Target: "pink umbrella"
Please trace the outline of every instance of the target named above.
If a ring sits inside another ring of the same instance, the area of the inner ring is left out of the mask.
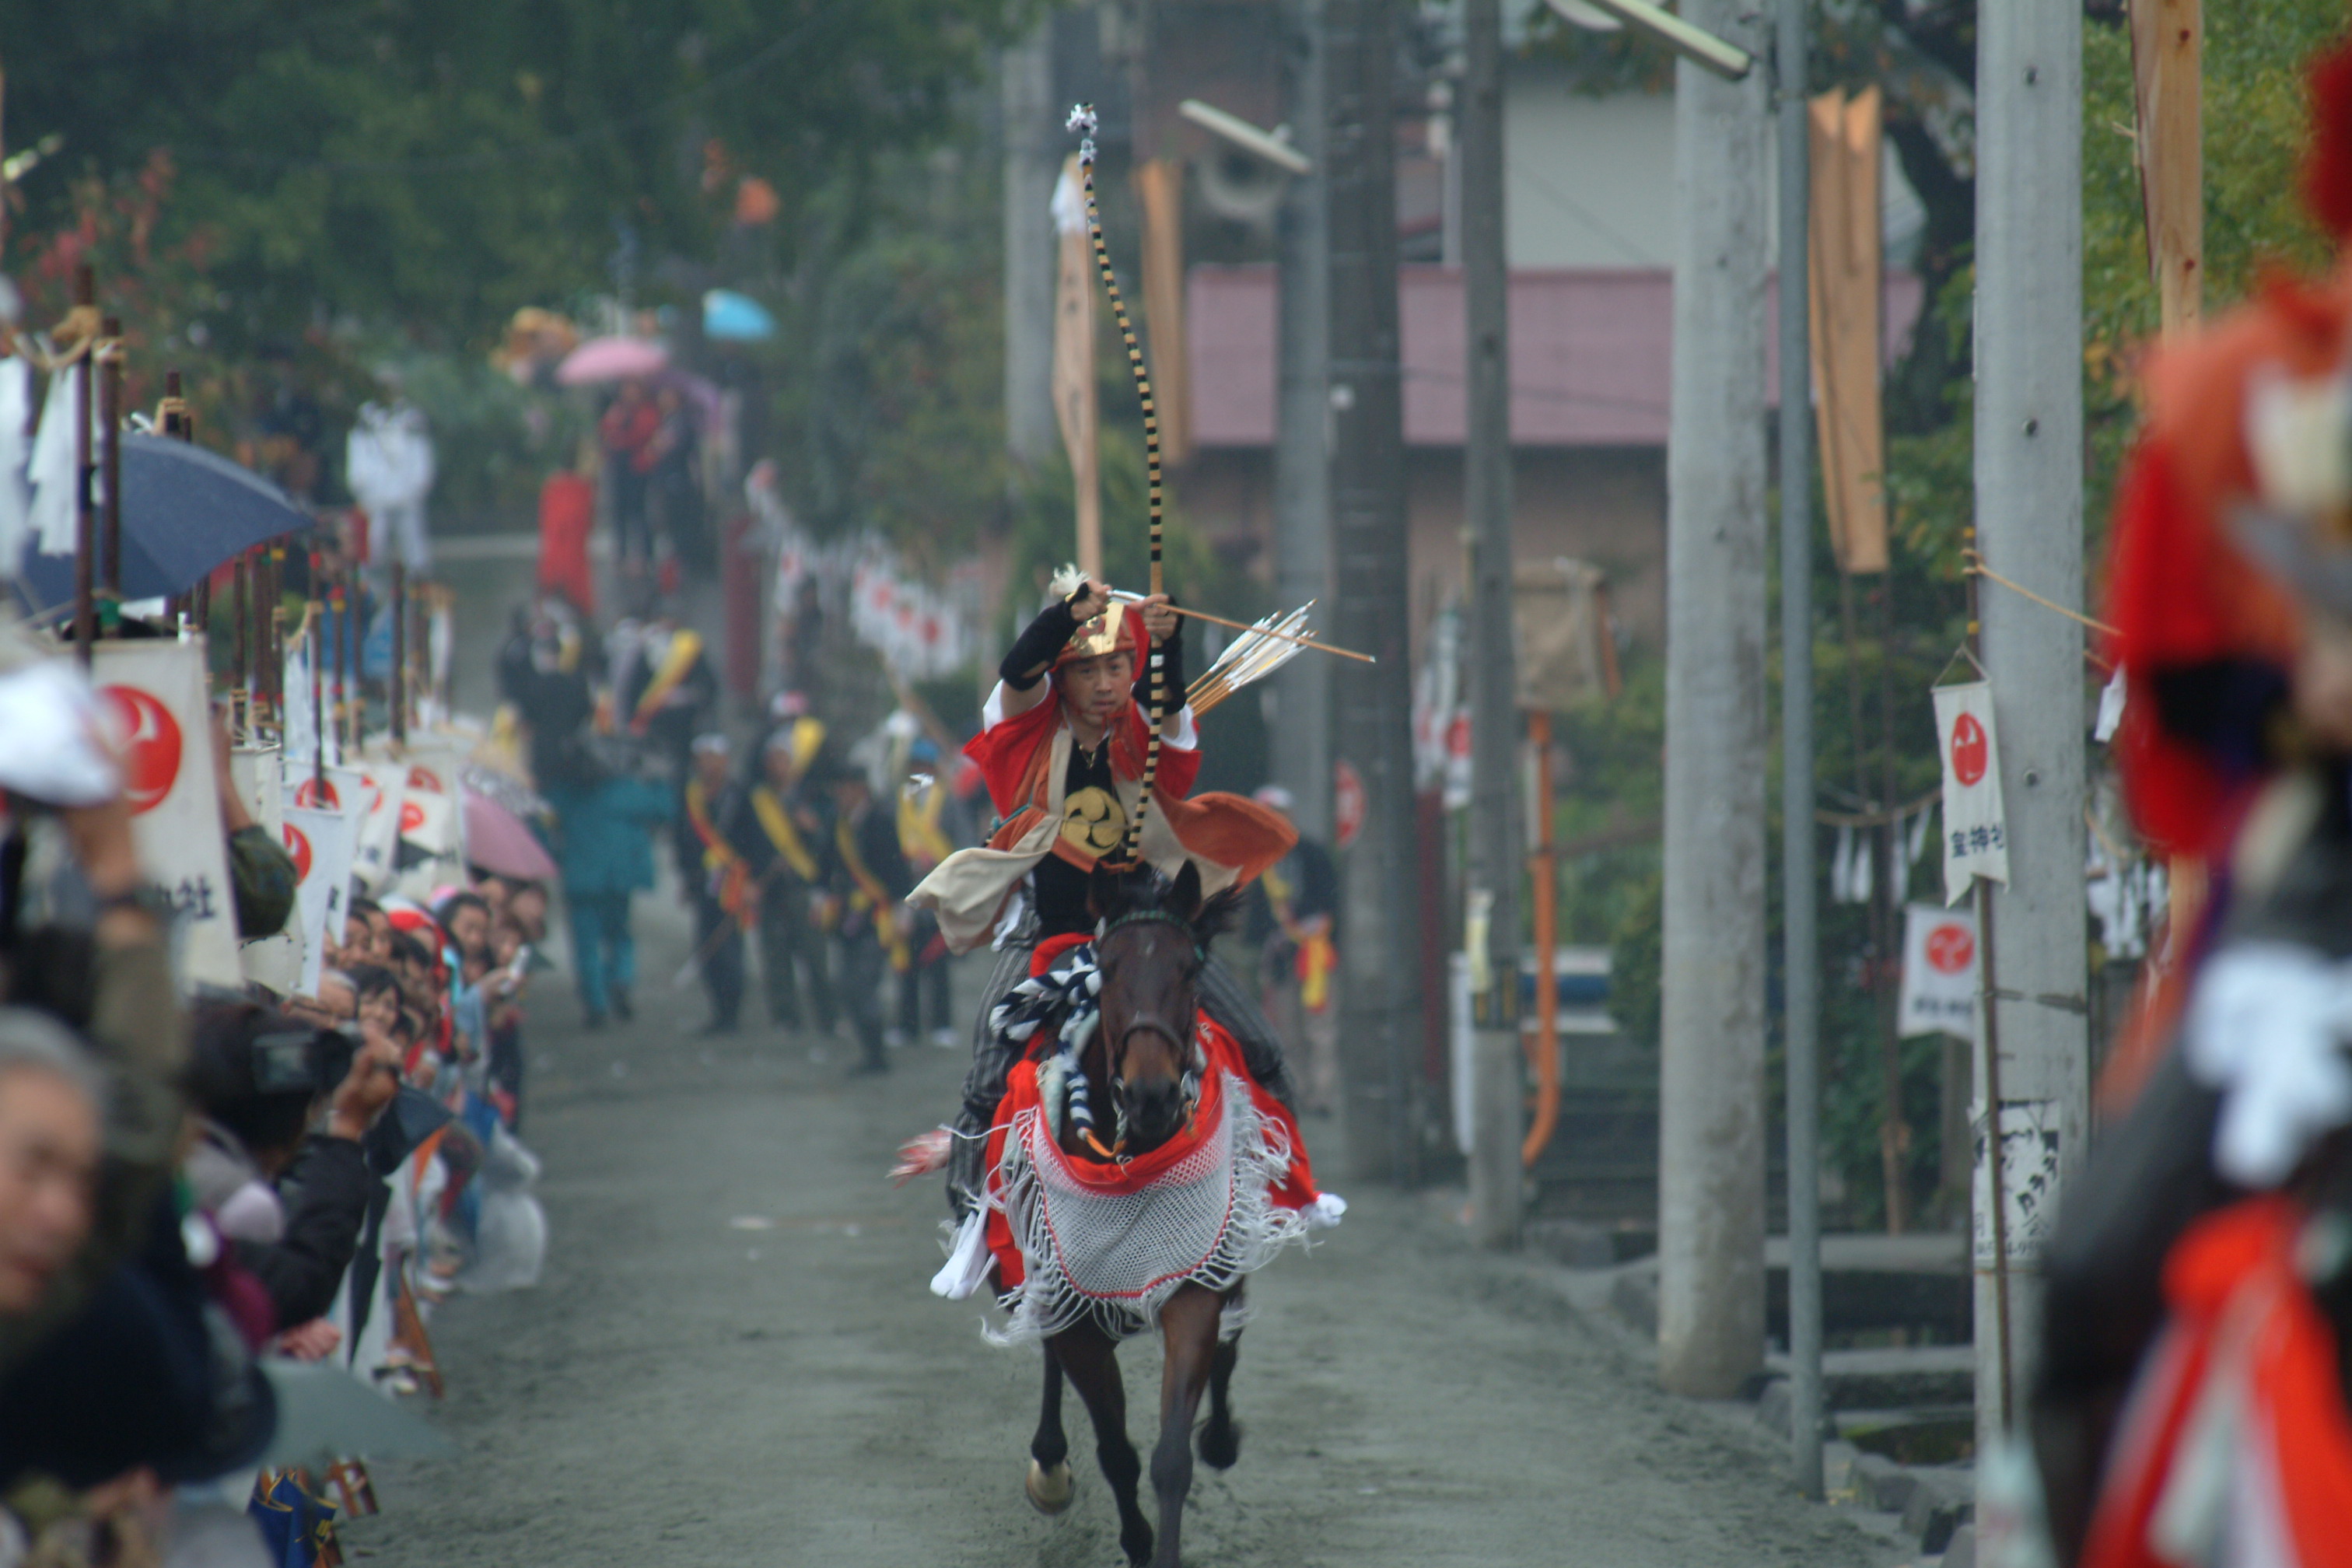
[[[661,343],[649,340],[617,336],[595,338],[583,343],[564,358],[556,371],[556,381],[565,385],[583,385],[650,376],[663,370],[668,363],[667,351]]]
[[[520,818],[490,797],[468,788],[461,788],[466,851],[468,862],[489,872],[526,880],[552,880],[558,869],[540,840]]]

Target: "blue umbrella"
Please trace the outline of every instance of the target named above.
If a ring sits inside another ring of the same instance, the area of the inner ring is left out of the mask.
[[[249,547],[311,526],[312,521],[277,486],[216,453],[185,441],[131,432],[121,437],[122,594],[131,600],[183,594],[208,573]],[[36,609],[70,603],[74,589],[74,558],[45,555],[28,547],[19,573],[20,584]]]
[[[703,298],[703,335],[711,341],[761,342],[773,336],[777,326],[772,314],[755,300],[734,290],[710,289]]]

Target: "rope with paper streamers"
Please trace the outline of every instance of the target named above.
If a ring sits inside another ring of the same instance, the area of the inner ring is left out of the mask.
[[[1094,138],[1098,121],[1091,104],[1075,105],[1065,128],[1082,134],[1078,156],[1088,231],[1098,271],[1109,298],[1139,395],[1144,426],[1147,462],[1150,545],[1150,594],[1162,594],[1163,498],[1160,446],[1155,402],[1146,364],[1108,256],[1100,219],[1094,174],[1097,152]],[[1139,805],[1128,830],[1123,855],[1130,866],[1140,862],[1140,837],[1154,789],[1162,743],[1162,727],[1166,701],[1163,653],[1152,643],[1147,627],[1145,638],[1151,676],[1150,724]]]

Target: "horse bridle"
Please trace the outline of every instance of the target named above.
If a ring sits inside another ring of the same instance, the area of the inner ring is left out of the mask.
[[[1127,1042],[1136,1032],[1156,1032],[1175,1045],[1186,1062],[1179,1084],[1188,1120],[1199,1100],[1201,1052],[1197,1037],[1199,1003],[1196,991],[1191,1025],[1181,1028],[1151,1014],[1130,1016],[1114,1046],[1108,1029],[1097,1028],[1106,1054],[1104,1076],[1109,1088],[1116,1121],[1114,1152],[1125,1146],[1129,1123],[1124,1084],[1118,1068]],[[1150,909],[1129,912],[1100,923],[1095,939],[1098,954],[1104,939],[1121,927],[1145,923],[1164,923],[1182,931],[1197,963],[1205,963],[1206,956],[1189,921],[1166,910]]]

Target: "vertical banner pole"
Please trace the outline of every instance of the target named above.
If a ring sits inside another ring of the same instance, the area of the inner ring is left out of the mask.
[[[74,378],[71,394],[74,419],[76,478],[76,550],[74,624],[77,655],[85,670],[91,665],[96,631],[94,556],[97,543],[93,490],[96,473],[92,449],[91,360],[96,352],[95,337],[84,337],[79,361],[63,373]],[[96,301],[93,268],[86,264],[76,268],[75,307],[84,321]]]
[[[407,732],[407,707],[408,610],[405,563],[396,559],[392,565],[392,650],[390,680],[391,734],[395,746],[404,745]]]

